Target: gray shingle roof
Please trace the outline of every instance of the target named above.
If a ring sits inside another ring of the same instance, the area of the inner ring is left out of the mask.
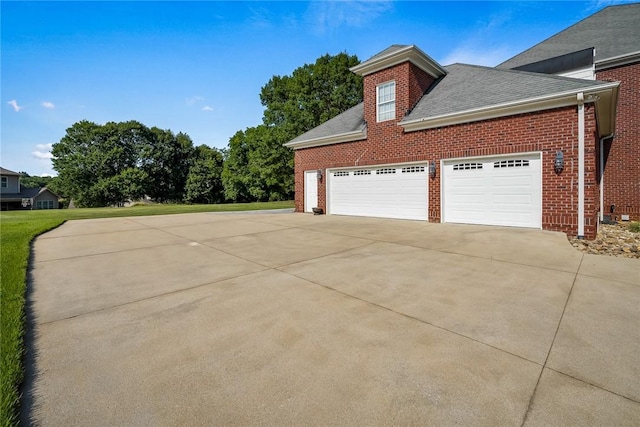
[[[314,140],[358,131],[364,131],[366,124],[364,120],[363,107],[364,103],[360,103],[320,125],[297,137],[287,144],[292,144],[304,141]]]
[[[11,176],[20,176],[20,174],[16,172],[0,167],[0,175]]]
[[[585,49],[595,47],[595,63],[611,58],[640,51],[640,3],[623,5],[609,6],[577,23],[570,27],[497,66],[504,69],[519,67],[523,65],[541,61]]]
[[[374,55],[362,63],[363,64],[369,63],[370,62],[374,62],[378,59],[382,57],[384,57],[397,51],[402,50],[410,46],[411,45],[406,45],[394,44],[382,51]]]
[[[444,67],[448,73],[445,77],[438,81],[418,103],[404,121],[434,117],[474,109],[513,102],[601,85],[603,81],[585,80],[550,75],[509,70],[503,70],[487,67],[462,64],[454,64]]]

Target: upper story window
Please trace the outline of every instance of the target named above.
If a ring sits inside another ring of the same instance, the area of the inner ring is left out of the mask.
[[[395,119],[395,82],[391,81],[377,86],[377,121],[380,122]]]
[[[8,177],[3,176],[3,177],[0,178],[1,180],[0,188],[7,188],[8,186]]]

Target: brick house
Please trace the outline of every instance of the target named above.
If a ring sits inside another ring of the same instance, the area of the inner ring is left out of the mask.
[[[609,216],[614,220],[626,219],[639,220],[640,216],[640,131],[640,23],[640,3],[608,7],[589,17],[501,64],[496,68],[523,70],[605,81],[620,81],[618,109],[614,136],[601,140],[598,148],[601,162],[598,166],[600,193],[601,216]]]
[[[330,214],[399,218],[445,222],[527,227],[561,231],[570,235],[591,238],[595,236],[601,208],[601,158],[608,175],[617,141],[616,126],[627,129],[622,121],[637,118],[637,110],[618,113],[618,97],[628,89],[617,80],[610,81],[562,76],[536,69],[523,70],[507,62],[496,68],[459,64],[441,66],[416,46],[393,45],[350,70],[363,76],[364,102],[285,144],[295,150],[295,171],[296,211],[308,212],[317,207]],[[586,21],[617,7],[610,7],[590,17]],[[610,148],[602,157],[600,147],[607,144]],[[637,107],[637,91],[630,96]],[[626,143],[637,144],[632,134]],[[568,62],[584,59],[576,54]],[[635,172],[638,176],[637,155],[635,151]],[[535,63],[545,61],[534,55]]]

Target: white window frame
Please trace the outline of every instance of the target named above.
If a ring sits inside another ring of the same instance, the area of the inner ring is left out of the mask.
[[[384,83],[383,83],[376,86],[376,114],[377,122],[381,122],[385,121],[394,120],[396,111],[395,105],[396,97],[396,86],[395,81],[389,81]],[[381,100],[381,92],[385,89],[390,87],[393,88],[392,98],[386,99]],[[381,107],[393,106],[391,110],[381,111]]]
[[[8,188],[8,177],[4,176],[3,175],[0,179],[1,182],[0,187],[1,188]]]

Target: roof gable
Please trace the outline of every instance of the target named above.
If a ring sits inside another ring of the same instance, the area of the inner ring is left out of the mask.
[[[590,48],[595,48],[595,63],[604,65],[612,60],[628,56],[638,60],[640,53],[640,3],[623,5],[609,6],[545,40],[499,65],[496,68],[509,69],[546,60]]]
[[[358,75],[365,76],[390,67],[406,62],[412,63],[433,77],[438,78],[446,74],[446,70],[434,60],[414,45],[393,45],[360,64],[353,67],[350,70]]]

